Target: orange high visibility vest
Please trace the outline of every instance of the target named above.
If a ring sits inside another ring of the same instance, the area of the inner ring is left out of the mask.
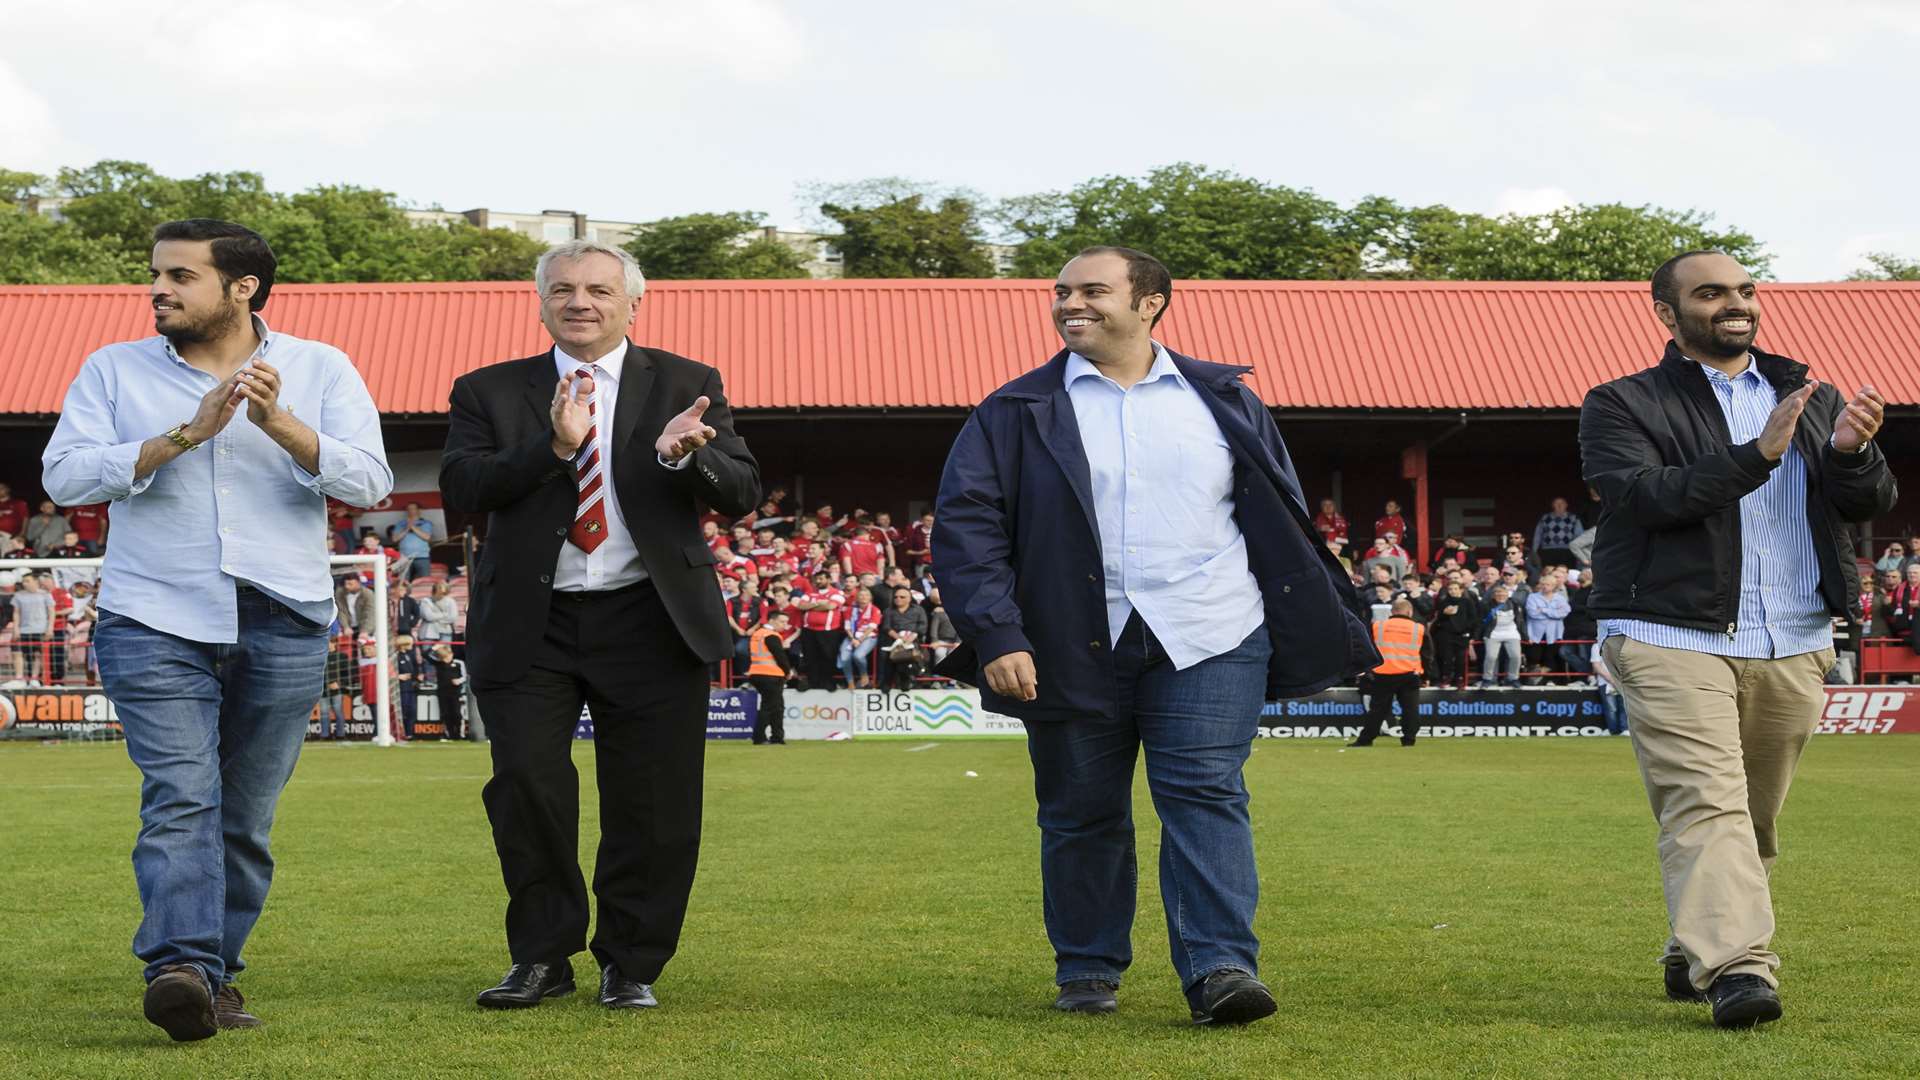
[[[751,676],[770,676],[779,677],[786,674],[775,659],[768,641],[780,635],[770,627],[761,627],[750,635],[749,668],[747,674]]]
[[[1426,629],[1415,621],[1407,618],[1395,617],[1373,624],[1373,639],[1383,658],[1383,663],[1373,669],[1374,673],[1383,675],[1412,673],[1417,674],[1423,671],[1420,655]]]

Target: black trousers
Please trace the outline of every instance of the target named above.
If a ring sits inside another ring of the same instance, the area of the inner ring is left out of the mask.
[[[784,676],[755,675],[749,677],[749,682],[758,694],[758,711],[752,741],[756,746],[766,741],[766,732],[771,726],[771,741],[776,744],[784,744]]]
[[[1436,686],[1458,688],[1462,683],[1466,674],[1468,639],[1465,635],[1437,632],[1431,635],[1435,660]]]
[[[838,651],[841,643],[847,639],[845,633],[840,630],[825,631],[821,630],[803,629],[801,634],[803,668],[808,690],[832,690],[838,670]]]
[[[458,688],[444,688],[437,691],[437,699],[441,721],[446,739],[464,739],[465,733],[462,711],[462,694]]]
[[[508,896],[506,931],[513,963],[556,962],[586,948],[589,913],[585,883],[578,861],[579,779],[572,760],[574,733],[584,703],[592,711],[601,834],[592,886],[600,917],[590,947],[597,960],[644,984],[654,982],[677,948],[699,852],[707,697],[706,666],[683,642],[650,581],[612,592],[556,593],[540,640],[521,643],[534,654],[528,672],[511,684],[488,684],[484,670],[473,672],[476,694],[489,731],[494,775],[482,791]]]
[[[1390,719],[1392,702],[1397,699],[1401,707],[1402,744],[1413,744],[1420,726],[1418,700],[1421,678],[1417,673],[1384,675],[1373,674],[1370,706],[1367,719],[1356,741],[1360,745],[1370,744],[1378,737],[1384,724]]]

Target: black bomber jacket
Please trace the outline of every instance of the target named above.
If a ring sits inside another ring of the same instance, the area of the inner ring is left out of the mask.
[[[1587,394],[1581,411],[1579,437],[1585,479],[1600,494],[1602,509],[1592,557],[1595,583],[1587,601],[1594,618],[1629,618],[1733,634],[1742,584],[1740,498],[1764,484],[1774,467],[1751,441],[1733,445],[1724,414],[1705,373],[1670,341],[1658,366],[1596,386]],[[1898,495],[1882,451],[1872,442],[1852,455],[1834,451],[1829,442],[1846,400],[1831,383],[1817,388],[1800,418],[1791,443],[1806,463],[1808,520],[1819,565],[1821,593],[1831,614],[1846,615],[1859,594],[1858,570],[1850,526],[1890,512]],[[1787,358],[1751,349],[1761,373],[1781,398],[1806,384],[1809,367]]]

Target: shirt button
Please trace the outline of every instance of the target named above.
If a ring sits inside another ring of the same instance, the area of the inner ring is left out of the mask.
[[[551,575],[547,574],[542,574],[539,579],[542,584],[546,584],[551,583]]]
[[[1129,553],[1137,553],[1137,547],[1129,547],[1128,549]]]

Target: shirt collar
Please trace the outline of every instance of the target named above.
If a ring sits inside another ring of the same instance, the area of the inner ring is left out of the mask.
[[[1184,387],[1187,381],[1174,364],[1170,355],[1163,345],[1157,341],[1151,341],[1154,352],[1154,361],[1145,377],[1137,385],[1148,383],[1164,377],[1170,377]],[[1091,376],[1112,383],[1111,379],[1101,373],[1093,363],[1077,353],[1069,352],[1064,375],[1066,385],[1070,387],[1080,378]]]
[[[1751,352],[1746,354],[1747,366],[1740,372],[1734,375],[1728,375],[1713,367],[1700,362],[1690,357],[1684,357],[1689,361],[1697,364],[1710,380],[1729,383],[1744,378],[1762,378],[1756,362]]]
[[[605,375],[608,381],[617,384],[620,380],[627,347],[626,339],[622,339],[610,352],[591,363],[577,359],[556,344],[553,354],[558,374],[563,378],[582,367],[598,368]]]

